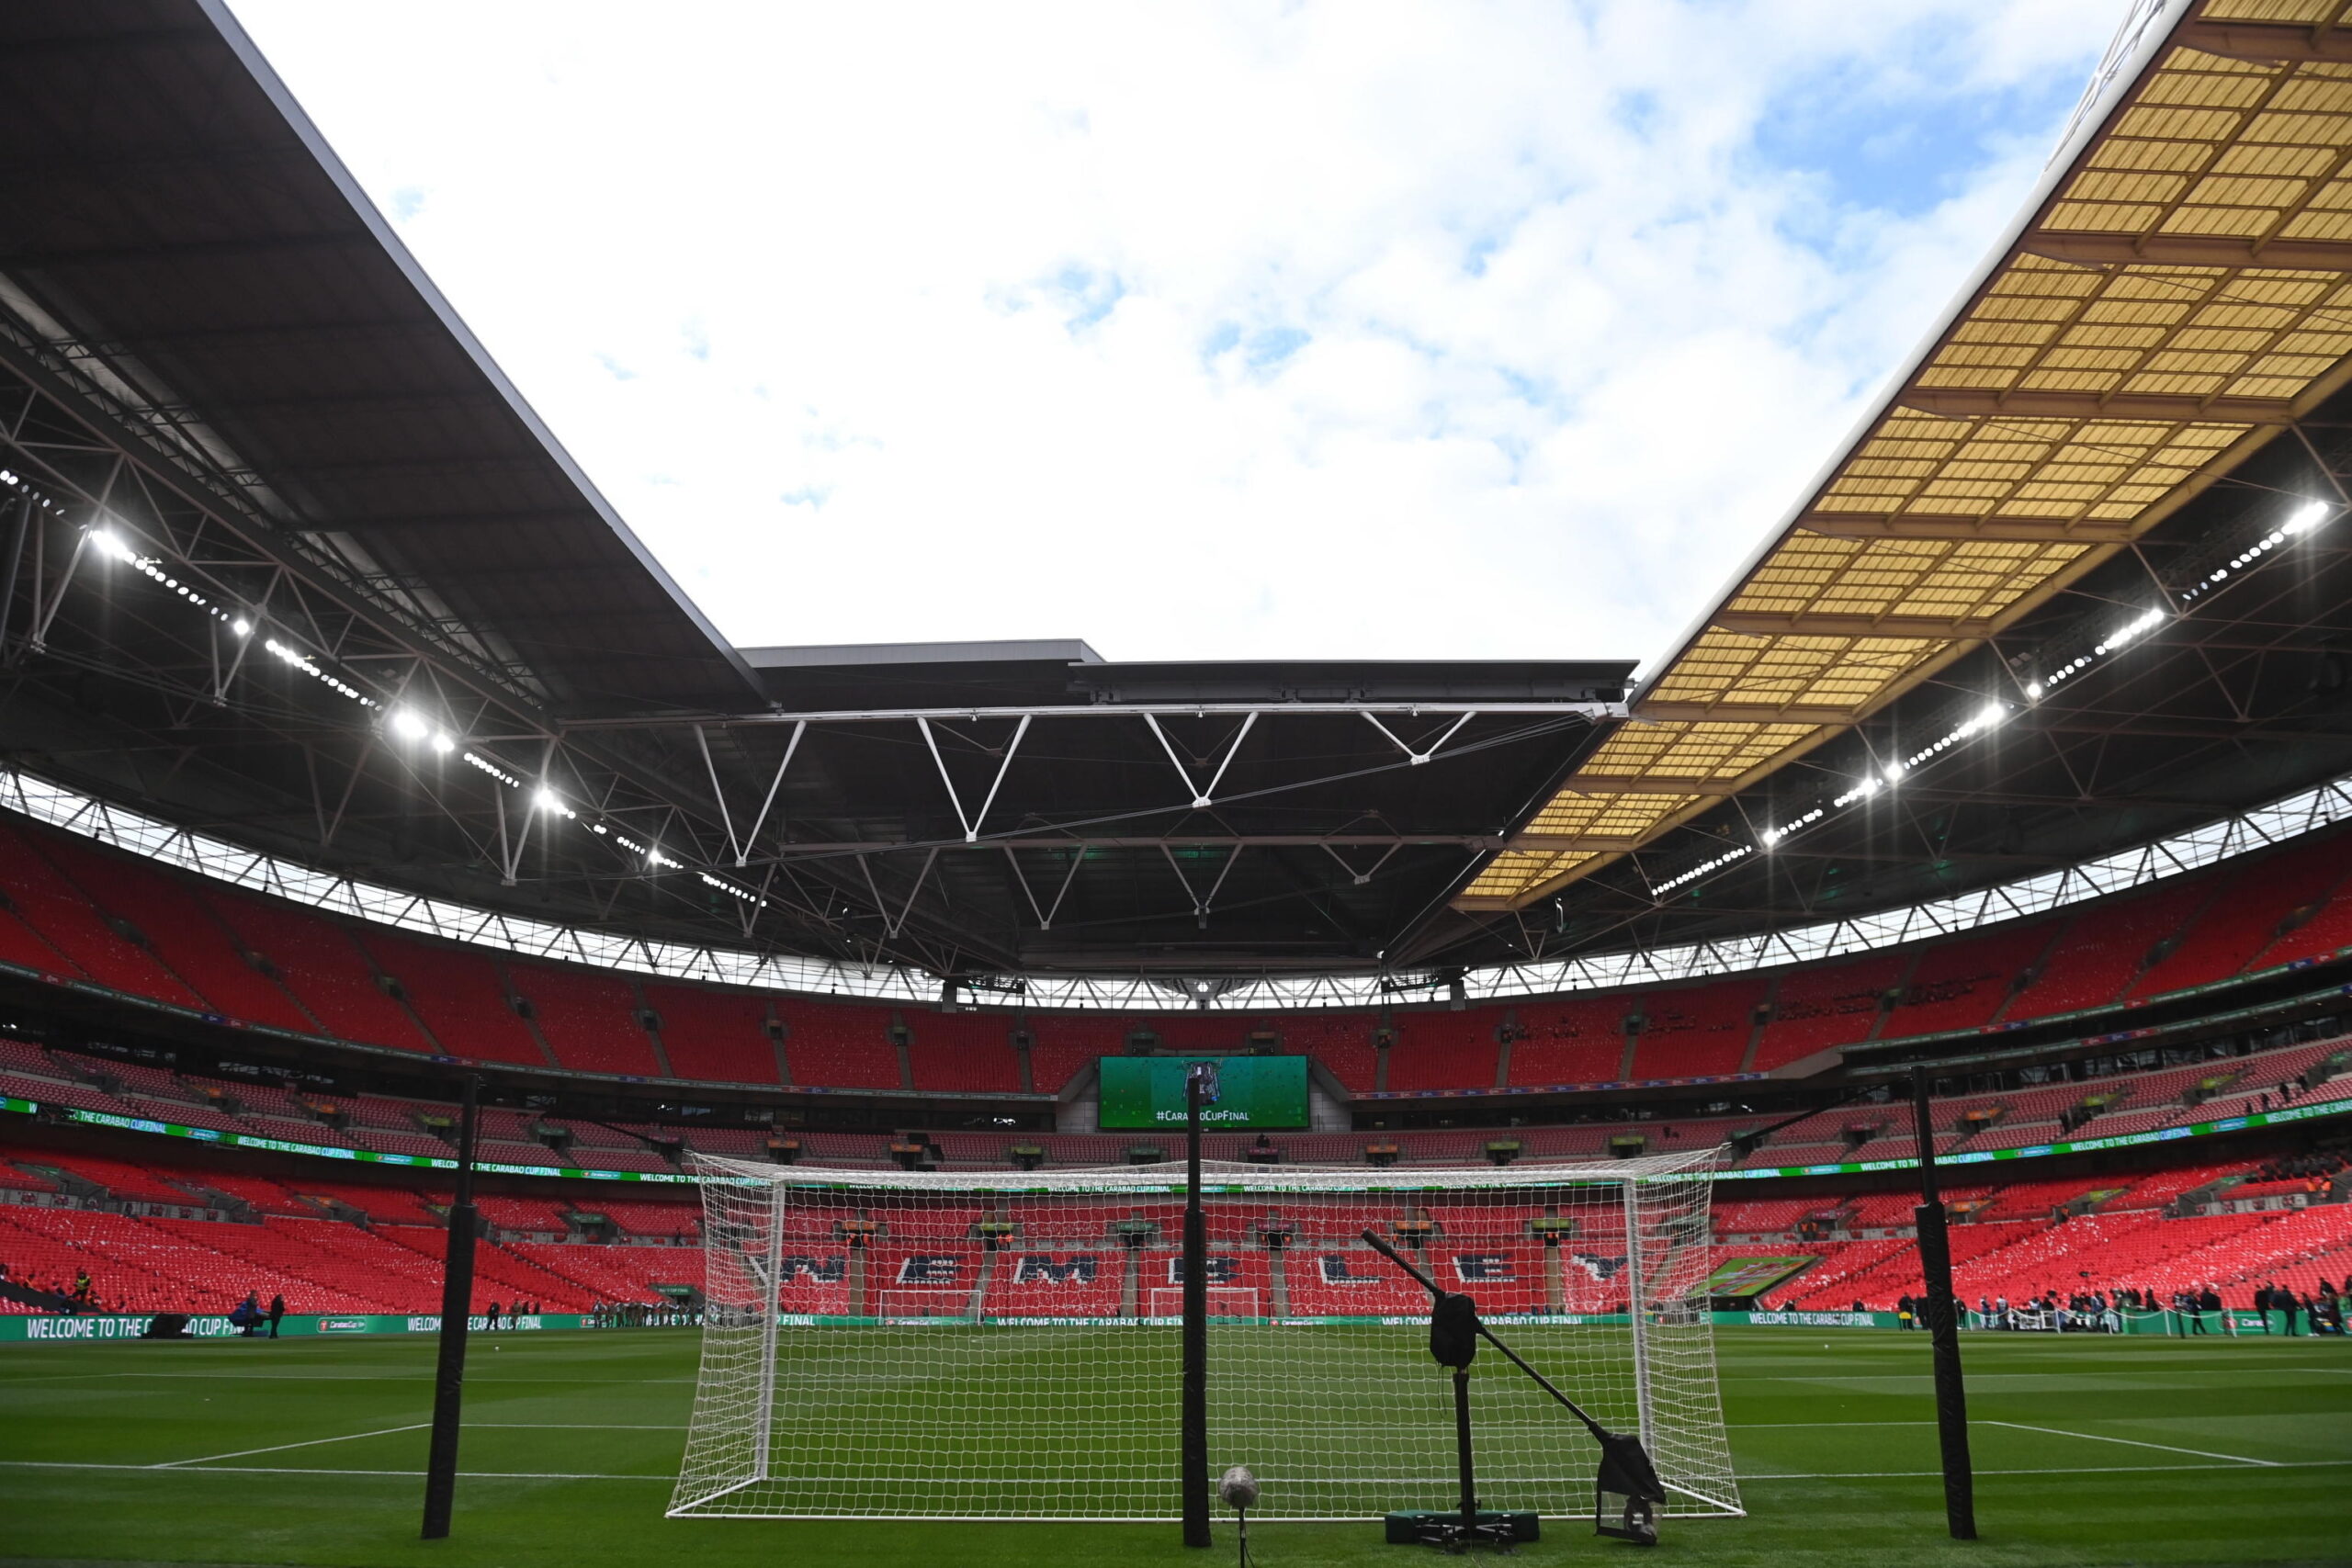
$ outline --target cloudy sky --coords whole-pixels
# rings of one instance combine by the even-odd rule
[[[1110,658],[1657,656],[1791,504],[2030,189],[2125,0],[1583,0],[1577,4],[870,4],[468,0],[233,0],[235,11],[426,268],[606,495],[728,636],[743,644],[1082,636]]]

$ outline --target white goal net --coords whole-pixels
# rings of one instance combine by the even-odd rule
[[[692,1429],[670,1513],[685,1517],[1165,1519],[1181,1516],[1179,1376],[1183,1194],[1180,1166],[1029,1172],[828,1171],[701,1157],[707,1252],[706,1327]],[[1668,1515],[1740,1512],[1720,1410],[1704,1282],[1709,1269],[1709,1167],[1704,1157],[1651,1156],[1587,1165],[1411,1172],[1206,1166],[1210,1465],[1200,1485],[1232,1464],[1249,1464],[1264,1482],[1261,1517],[1370,1518],[1394,1509],[1453,1507],[1457,1500],[1450,1382],[1426,1350],[1429,1295],[1360,1239],[1372,1229],[1449,1290],[1466,1292],[1510,1345],[1610,1428],[1640,1434],[1669,1494]],[[1472,1371],[1480,1494],[1487,1507],[1589,1515],[1599,1451],[1583,1427],[1489,1348]]]

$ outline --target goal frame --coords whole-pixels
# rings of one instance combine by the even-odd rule
[[[1135,1204],[1182,1201],[1186,1182],[1182,1164],[1031,1171],[903,1171],[781,1166],[701,1155],[691,1157],[706,1202],[707,1303],[702,1359],[686,1447],[669,1517],[1032,1519],[1172,1522],[1183,1501],[1174,1472],[1148,1506],[1121,1494],[1105,1506],[964,1504],[930,1497],[886,1506],[857,1495],[852,1476],[842,1497],[808,1495],[820,1478],[775,1452],[793,1422],[780,1407],[779,1348],[792,1335],[797,1354],[817,1345],[804,1335],[906,1323],[879,1314],[891,1292],[877,1292],[862,1316],[786,1310],[779,1292],[790,1205],[914,1201],[1097,1200]],[[1670,1517],[1739,1517],[1743,1510],[1723,1424],[1707,1298],[1711,1192],[1720,1151],[1470,1168],[1261,1167],[1204,1161],[1200,1189],[1206,1197],[1310,1202],[1320,1196],[1406,1206],[1493,1198],[1508,1205],[1576,1198],[1579,1213],[1623,1224],[1625,1311],[1612,1314],[1548,1308],[1491,1311],[1498,1321],[1604,1335],[1578,1353],[1631,1379],[1631,1405],[1622,1413],[1651,1452],[1670,1496],[1661,1512]],[[1390,1335],[1427,1321],[1427,1309],[1337,1317],[1303,1315],[1259,1299],[1264,1314],[1246,1320],[1213,1315],[1216,1335],[1307,1335],[1325,1324],[1384,1325]],[[1378,1517],[1343,1494],[1377,1479],[1372,1471],[1317,1482],[1351,1506],[1263,1514],[1268,1518],[1338,1520]],[[1001,1320],[978,1307],[930,1321],[960,1337],[1025,1333],[1022,1317]],[[1159,1287],[1116,1316],[1051,1318],[1055,1325],[1135,1327],[1168,1321],[1146,1315]],[[1589,1511],[1563,1482],[1542,1511],[1573,1518]],[[954,1453],[940,1455],[939,1492],[977,1483],[956,1476]],[[1116,1404],[1106,1399],[1100,1420],[1109,1436]],[[900,1470],[919,1448],[894,1450]],[[1671,1396],[1661,1408],[1660,1379],[1671,1381]],[[1257,1286],[1210,1287],[1256,1295]]]

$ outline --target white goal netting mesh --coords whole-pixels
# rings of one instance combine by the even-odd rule
[[[675,1516],[1171,1519],[1181,1514],[1178,1410],[1183,1196],[1181,1167],[991,1174],[822,1171],[703,1157],[707,1277],[703,1359],[687,1450],[670,1511]],[[1719,1403],[1706,1298],[1710,1185],[1702,1158],[1655,1156],[1589,1166],[1399,1172],[1206,1167],[1210,1476],[1244,1462],[1262,1478],[1264,1518],[1358,1518],[1456,1503],[1451,1383],[1425,1349],[1429,1296],[1360,1239],[1374,1229],[1450,1290],[1465,1291],[1510,1345],[1610,1428],[1641,1434],[1669,1492],[1668,1515],[1739,1512]],[[1486,1506],[1589,1514],[1599,1451],[1581,1426],[1489,1348],[1472,1373],[1480,1492]]]

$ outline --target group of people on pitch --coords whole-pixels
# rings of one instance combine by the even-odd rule
[[[2007,1296],[1981,1297],[1974,1311],[1965,1314],[1965,1327],[2007,1331],[2122,1332],[2125,1315],[2171,1311],[2180,1334],[2206,1334],[2220,1331],[2226,1305],[2217,1286],[2209,1284],[2175,1291],[2168,1299],[2151,1290],[2121,1286],[2075,1292],[2064,1296],[2051,1290],[2012,1303]],[[2315,1292],[2301,1292],[2267,1283],[2255,1289],[2250,1304],[2264,1333],[2344,1335],[2346,1298],[2330,1280],[2321,1279]],[[1926,1327],[1928,1302],[1924,1296],[1904,1295],[1897,1302],[1897,1323],[1905,1329]]]

